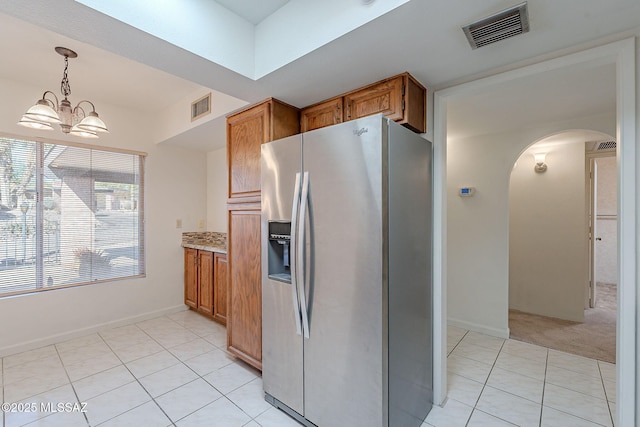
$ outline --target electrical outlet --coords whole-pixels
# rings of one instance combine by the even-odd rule
[[[205,221],[203,219],[199,219],[198,224],[198,228],[201,229],[205,227]]]
[[[180,229],[181,227],[182,229],[182,219],[176,219],[176,228]]]

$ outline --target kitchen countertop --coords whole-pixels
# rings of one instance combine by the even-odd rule
[[[182,247],[202,250],[226,254],[227,242],[227,237],[226,233],[216,232],[186,232],[182,234]]]

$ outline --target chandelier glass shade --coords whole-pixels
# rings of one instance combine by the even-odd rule
[[[98,133],[108,132],[106,125],[99,117],[92,102],[85,100],[80,101],[74,108],[68,98],[71,90],[67,74],[68,68],[68,58],[77,58],[77,53],[65,47],[55,47],[56,52],[64,56],[65,66],[61,86],[61,92],[64,97],[60,102],[52,91],[45,91],[41,99],[34,105],[27,110],[18,123],[19,125],[30,128],[44,130],[53,130],[53,124],[58,124],[64,133],[86,138],[98,138]],[[91,106],[91,110],[85,110],[80,104],[87,104]]]

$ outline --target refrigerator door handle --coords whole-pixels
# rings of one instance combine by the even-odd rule
[[[297,251],[296,270],[298,275],[297,282],[300,307],[302,318],[303,333],[305,338],[309,338],[309,321],[306,303],[305,286],[305,268],[304,264],[305,246],[305,231],[306,219],[309,191],[309,174],[306,170],[303,175],[302,191],[300,207],[300,214],[298,224],[298,234]]]
[[[291,277],[292,297],[293,308],[296,325],[296,331],[298,335],[302,335],[301,319],[300,306],[297,285],[297,260],[295,254],[290,260]],[[291,248],[294,254],[296,253],[297,239],[296,229],[298,218],[298,213],[300,202],[300,173],[296,173],[292,207],[291,222],[292,220],[291,229],[290,242]]]

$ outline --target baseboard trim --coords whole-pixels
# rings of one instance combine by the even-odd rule
[[[448,318],[447,321],[448,325],[453,326],[464,329],[477,332],[496,337],[505,339],[509,339],[510,333],[509,328],[504,329],[500,329],[474,323],[458,319],[452,318]]]
[[[24,342],[0,348],[0,357],[3,357],[31,350],[45,346],[58,343],[105,330],[134,323],[169,314],[180,312],[189,309],[183,304],[180,305],[161,309],[123,318],[86,327],[29,341]]]

